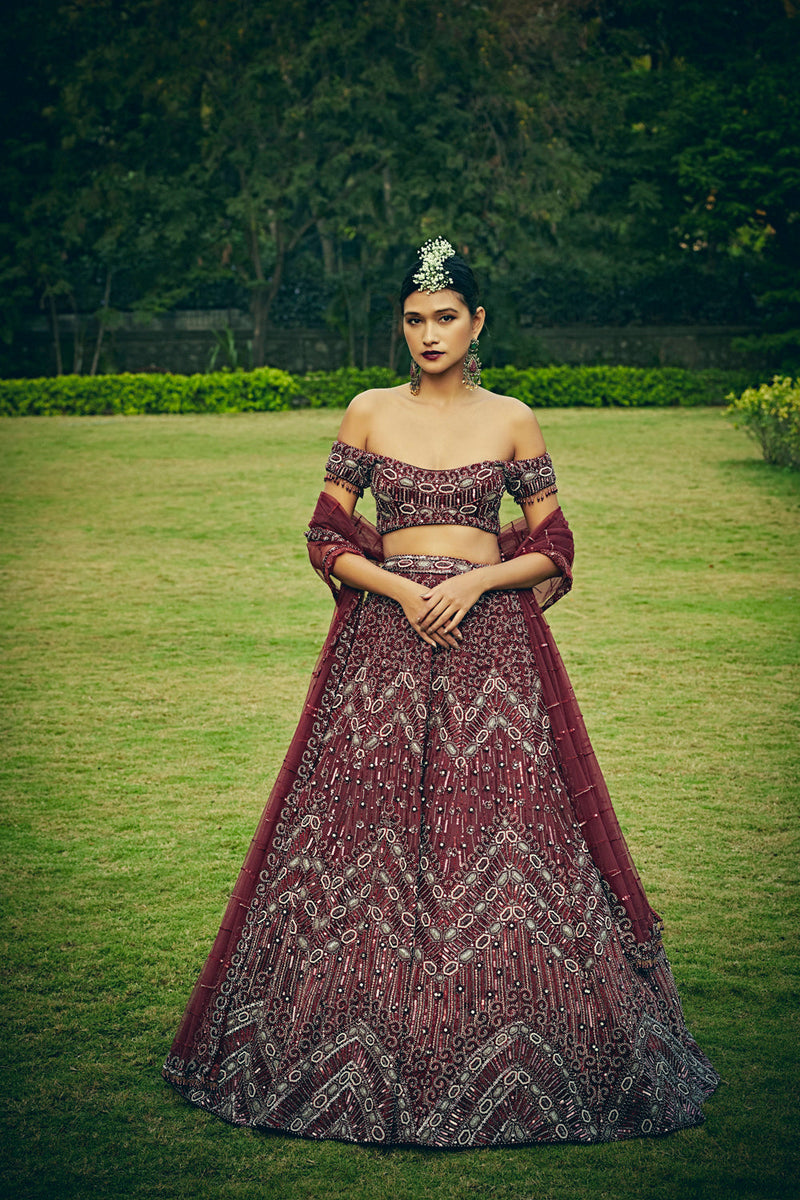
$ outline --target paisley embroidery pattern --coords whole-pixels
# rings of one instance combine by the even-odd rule
[[[381,535],[402,528],[441,524],[475,527],[494,534],[499,534],[499,506],[506,489],[519,504],[557,493],[556,478],[549,453],[530,459],[506,462],[486,461],[462,467],[432,470],[415,466],[336,441],[327,462],[325,479],[339,484],[360,495],[370,486],[376,501],[376,528]]]
[[[321,1138],[448,1147],[611,1139],[665,1132],[701,1122],[700,1105],[719,1080],[685,1027],[675,985],[662,950],[653,970],[639,971],[626,954],[626,917],[597,874],[563,783],[516,592],[487,593],[463,621],[464,644],[456,650],[431,649],[413,633],[396,602],[370,593],[337,644],[337,658],[293,787],[284,806],[226,980],[209,1002],[190,1055],[166,1060],[165,1075],[190,1101],[232,1122]],[[471,563],[405,555],[383,565],[429,586]]]

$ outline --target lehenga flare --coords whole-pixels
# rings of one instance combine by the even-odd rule
[[[304,713],[217,938],[164,1068],[164,1076],[191,1102],[236,1124],[321,1138],[445,1147],[607,1140],[673,1131],[702,1121],[701,1105],[719,1078],[685,1027],[678,994],[660,941],[658,916],[649,908],[612,810],[562,665],[534,594],[520,591],[487,592],[462,622],[463,642],[457,649],[430,648],[415,634],[394,600],[342,590],[328,641],[313,678]],[[381,559],[373,533],[323,495],[311,526],[320,530],[317,565],[329,577],[331,546]],[[473,565],[459,559],[404,556],[381,564],[428,587]],[[503,531],[506,556],[556,542],[557,516],[527,545],[524,530]]]

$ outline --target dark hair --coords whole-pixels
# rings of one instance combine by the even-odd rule
[[[444,260],[442,265],[443,271],[451,277],[452,281],[450,288],[461,296],[473,317],[479,305],[479,293],[478,286],[471,268],[460,255],[455,254]],[[406,298],[419,289],[414,277],[421,269],[419,259],[405,274],[400,291],[400,303],[401,313]]]

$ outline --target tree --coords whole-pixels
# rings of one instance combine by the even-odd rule
[[[800,41],[800,24],[793,4],[772,0],[757,0],[745,6],[732,0],[709,9],[691,0],[670,4],[663,0],[655,5],[623,4],[622,10],[646,37],[637,50],[647,50],[636,93],[658,162],[651,163],[650,176],[670,198],[667,222],[658,210],[658,228],[669,232],[672,252],[693,260],[708,276],[746,279],[765,330],[778,335],[756,342],[769,352],[776,367],[800,360],[800,304],[797,278],[800,260],[800,108],[795,81]]]
[[[10,18],[17,36],[33,43],[30,70],[9,63],[9,85],[24,96],[19,125],[6,137],[6,205],[0,216],[8,247],[0,261],[6,297],[4,337],[13,338],[17,312],[40,301],[49,313],[61,362],[60,312],[73,312],[73,369],[99,369],[105,329],[122,306],[146,317],[211,289],[234,285],[248,295],[254,319],[253,363],[263,363],[269,326],[302,312],[340,327],[350,362],[368,362],[391,326],[392,288],[412,247],[435,233],[450,236],[478,270],[494,317],[490,352],[499,362],[532,352],[519,321],[748,319],[756,292],[766,321],[790,292],[780,272],[797,266],[797,106],[791,84],[798,21],[780,0],[725,1],[711,12],[697,0],[563,0],[501,0],[481,5],[459,0],[436,12],[413,0],[267,0],[46,0],[35,16],[23,7]]]

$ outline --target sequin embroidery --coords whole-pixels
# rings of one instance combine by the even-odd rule
[[[376,504],[378,533],[383,534],[404,528],[442,524],[469,526],[495,534],[500,532],[499,515],[500,504],[505,490],[520,504],[554,494],[557,489],[555,474],[549,453],[530,459],[508,461],[488,460],[459,467],[435,470],[416,466],[337,441],[333,447],[326,466],[325,479],[341,485],[360,496],[367,487],[371,488]]]

